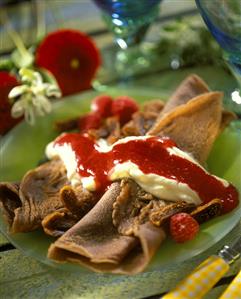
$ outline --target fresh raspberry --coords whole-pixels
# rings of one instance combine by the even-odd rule
[[[12,88],[18,85],[19,85],[19,83],[16,78],[16,77],[9,73],[5,71],[0,71],[0,135],[2,135],[6,133],[19,122],[20,122],[22,118],[20,118],[16,119],[11,117],[11,105],[8,98],[8,95]]]
[[[91,110],[100,116],[100,117],[105,118],[111,116],[111,111],[112,99],[110,96],[106,95],[101,95],[96,97],[92,100],[91,109]]]
[[[79,118],[79,122],[78,124],[80,132],[81,133],[87,132],[88,130],[93,129],[97,129],[99,128],[101,124],[101,120],[102,120],[100,116],[95,113],[89,113]]]
[[[131,118],[133,113],[137,111],[139,109],[137,104],[133,98],[126,96],[118,96],[112,103],[112,108],[111,106],[112,115],[118,116],[120,121],[121,125],[123,125],[128,122]]]
[[[178,243],[182,243],[190,240],[194,238],[197,234],[199,230],[199,225],[198,223],[193,217],[186,213],[178,213],[174,215],[173,215],[170,220],[170,232],[173,239]]]

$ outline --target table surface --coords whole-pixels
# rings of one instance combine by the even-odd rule
[[[181,279],[203,260],[210,255],[216,252],[224,243],[228,244],[240,234],[241,222],[224,239],[202,254],[186,262],[150,273],[145,273],[130,277],[124,276],[119,276],[115,277],[104,275],[97,275],[94,279],[89,275],[82,276],[72,273],[65,273],[61,271],[50,268],[25,255],[21,252],[13,247],[4,236],[0,234],[0,298],[6,299],[11,298],[74,298],[79,299],[98,298],[142,298],[167,292]],[[47,24],[47,31],[52,31],[60,27],[71,28],[76,28],[89,34],[95,39],[98,47],[103,48],[103,46],[113,42],[112,37],[106,29],[105,25],[101,19],[98,11],[91,1],[83,0],[72,0],[66,1],[55,0],[51,1],[46,1],[45,12]],[[35,35],[33,23],[33,16],[29,17],[31,14],[31,7],[28,1],[17,6],[13,5],[6,7],[11,20],[15,23],[25,42],[31,44]],[[195,5],[193,0],[164,0],[161,8],[160,17],[152,29],[152,33],[160,27],[163,21],[185,14],[190,14],[195,12]],[[234,264],[226,275],[205,298],[217,298],[227,286],[238,271],[241,265],[240,260]],[[13,46],[4,31],[0,28],[0,54],[5,54],[12,50]],[[160,84],[161,76],[155,76],[155,78],[146,78],[139,81],[140,86],[144,83],[153,88],[157,89]],[[210,77],[212,71],[210,67]],[[185,72],[181,75],[185,76]]]

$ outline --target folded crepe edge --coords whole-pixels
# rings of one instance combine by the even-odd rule
[[[0,182],[0,210],[2,210],[2,213],[5,220],[8,225],[8,229],[10,233],[15,233],[16,227],[15,229],[15,224],[16,212],[18,208],[22,206],[22,204],[21,200],[19,196],[19,183]]]
[[[237,115],[233,112],[223,109],[222,112],[222,116],[221,121],[220,128],[219,132],[221,133],[230,123],[231,122],[234,120],[238,119]]]
[[[220,132],[222,113],[222,101],[223,93],[219,92],[210,92],[198,96],[191,100],[185,105],[181,105],[166,115],[159,121],[157,123],[153,129],[148,132],[148,135],[163,136],[169,137],[175,141],[178,147],[192,155],[199,163],[204,164],[216,139]],[[182,139],[180,136],[181,129],[183,132]],[[199,132],[202,132],[200,136]]]
[[[215,101],[220,105],[220,110],[222,106],[222,104],[223,92],[213,91],[211,92],[204,93],[193,98],[184,105],[177,106],[175,109],[166,114],[154,124],[153,128],[150,129],[147,134],[150,135],[158,136],[158,135],[163,127],[168,124],[172,122],[178,116],[190,114],[190,112],[194,112],[195,111],[202,105],[210,104]]]
[[[161,227],[154,226],[151,222],[147,222],[144,224],[140,225],[139,229],[135,231],[135,237],[122,236],[133,240],[133,247],[128,251],[128,255],[123,258],[121,262],[110,259],[104,259],[101,261],[95,260],[82,246],[81,251],[78,246],[72,246],[76,244],[70,243],[60,241],[50,245],[48,252],[48,258],[52,259],[56,262],[63,263],[71,262],[85,267],[88,269],[97,273],[106,273],[130,275],[134,275],[142,272],[149,264],[152,258],[166,237],[166,231]],[[139,239],[141,251],[134,252],[138,243]],[[72,251],[68,250],[71,245]]]
[[[181,105],[185,105],[188,101],[195,97],[199,95],[210,91],[209,87],[205,81],[197,75],[195,74],[191,74],[182,81],[178,86],[167,102],[166,104],[160,113],[158,120],[160,120],[163,116],[171,111],[177,107]]]
[[[154,129],[158,121],[159,121],[170,112],[174,110],[181,105],[184,105],[194,98],[200,95],[211,91],[209,87],[205,81],[200,77],[196,74],[191,74],[183,80],[178,86],[167,102],[163,109],[161,111],[156,121],[150,130]],[[220,134],[229,124],[229,123],[237,118],[236,114],[223,108],[222,115],[222,120],[220,126]]]

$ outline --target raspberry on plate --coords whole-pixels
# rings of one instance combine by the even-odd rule
[[[98,129],[100,126],[102,118],[100,116],[95,113],[89,113],[79,118],[79,120],[78,124],[80,132],[82,133],[86,132],[90,129]]]
[[[197,234],[199,230],[199,225],[198,223],[193,217],[186,213],[178,213],[174,215],[173,215],[170,220],[170,232],[173,239],[178,243],[182,243],[193,239]]]
[[[128,122],[131,118],[133,113],[137,111],[138,111],[138,106],[134,99],[130,98],[132,97],[124,96],[118,96],[112,103],[112,108],[111,106],[112,115],[118,116],[120,121],[121,125],[123,125]]]
[[[100,116],[100,117],[105,118],[111,116],[111,109],[112,101],[112,97],[111,97],[107,95],[102,95],[95,97],[92,102],[91,106],[91,110]]]

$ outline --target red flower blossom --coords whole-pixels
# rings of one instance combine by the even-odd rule
[[[9,73],[5,71],[0,71],[0,135],[4,134],[14,126],[21,120],[21,118],[15,119],[11,117],[11,105],[8,99],[8,95],[11,89],[19,84],[17,80],[14,76]]]
[[[93,78],[100,63],[100,57],[99,52],[94,43],[88,36],[83,33],[76,30],[70,30],[64,29],[49,34],[41,43],[37,49],[36,54],[36,65],[40,67],[45,68],[51,72],[55,77],[59,85],[63,95],[67,95],[79,92],[79,91],[87,89],[91,87],[91,81]]]

